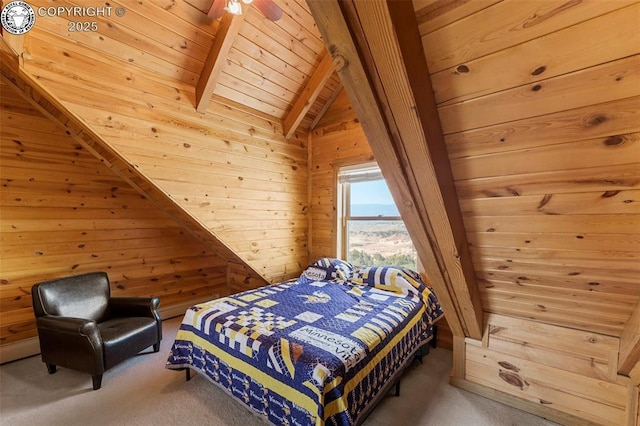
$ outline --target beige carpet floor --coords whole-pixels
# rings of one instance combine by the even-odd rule
[[[190,382],[185,382],[185,373],[166,370],[164,366],[180,320],[176,318],[164,321],[164,339],[159,353],[141,354],[113,368],[104,375],[102,389],[93,392],[90,376],[63,368],[53,375],[49,375],[39,356],[31,357],[0,366],[0,424],[13,426],[26,425],[54,426],[87,425],[243,425],[247,426],[264,425],[263,421],[216,387],[203,376],[195,375]],[[386,396],[365,422],[364,426],[401,425],[478,425],[495,426],[504,425],[533,426],[554,425],[555,423],[492,401],[449,385],[448,380],[452,362],[451,350],[435,349],[425,358],[423,364],[415,362],[407,369],[401,383],[401,394],[398,398],[392,393]]]

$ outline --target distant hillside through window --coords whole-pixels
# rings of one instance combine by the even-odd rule
[[[375,217],[378,216],[401,216],[397,208],[394,204],[351,204],[351,216]]]

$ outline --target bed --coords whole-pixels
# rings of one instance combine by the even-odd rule
[[[434,324],[443,314],[434,293],[413,270],[394,267],[374,267],[356,268],[346,262],[331,258],[322,258],[310,265],[299,278],[195,305],[187,310],[170,351],[166,367],[175,370],[197,371],[270,423],[281,425],[353,425],[361,422],[415,356],[433,337]]]

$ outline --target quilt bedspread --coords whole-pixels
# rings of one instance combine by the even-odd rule
[[[419,347],[431,337],[432,324],[441,313],[435,297],[428,289],[422,288],[420,292],[395,292],[369,286],[321,281],[290,280],[191,307],[185,315],[167,362],[167,368],[176,369],[187,367],[201,371],[213,382],[273,424],[306,425],[338,424],[349,425],[356,423],[366,407],[378,397],[383,386],[388,383]]]

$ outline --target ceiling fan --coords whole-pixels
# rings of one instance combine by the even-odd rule
[[[222,16],[225,11],[235,15],[242,15],[242,7],[241,3],[248,5],[252,4],[263,13],[265,17],[272,21],[276,21],[280,19],[283,13],[281,8],[271,0],[213,0],[211,7],[207,14],[211,19],[216,19]]]

